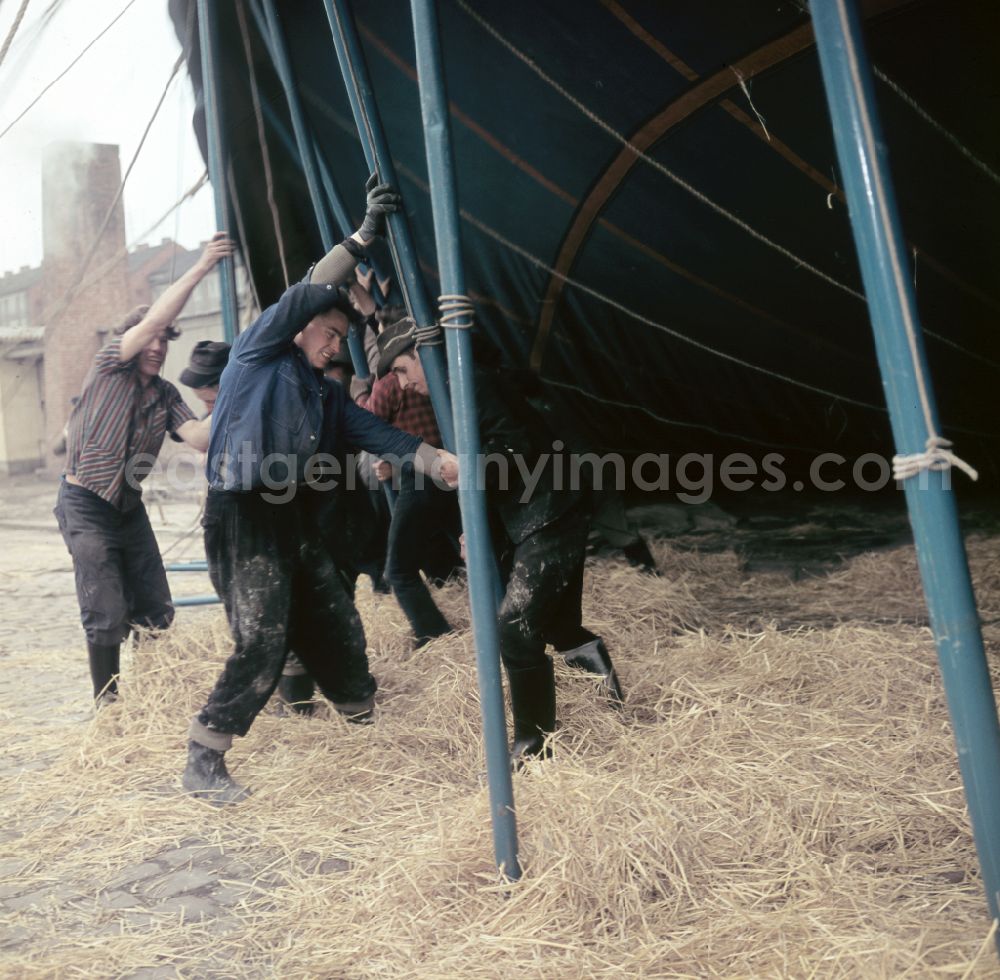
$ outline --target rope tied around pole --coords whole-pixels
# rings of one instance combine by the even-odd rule
[[[925,470],[943,471],[955,466],[962,470],[974,481],[978,479],[978,471],[950,451],[951,441],[937,435],[931,435],[927,440],[924,453],[893,456],[893,476],[895,480],[900,481],[910,478]]]
[[[440,325],[435,323],[427,326],[415,326],[413,332],[417,347],[441,345],[443,336]]]
[[[438,297],[440,312],[440,325],[445,328],[452,329],[471,329],[474,324],[475,307],[469,297],[462,294],[446,294]]]

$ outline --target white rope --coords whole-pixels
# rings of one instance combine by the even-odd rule
[[[768,142],[772,141],[764,118],[753,103],[750,92],[750,88],[743,75],[735,66],[730,66],[739,83],[740,87],[743,92],[750,107],[754,113]]]
[[[131,173],[145,144],[146,140],[170,89],[184,61],[183,53],[176,59],[164,88],[139,140],[137,147],[125,171],[118,188],[84,259],[75,275],[75,279],[58,304],[48,308],[44,314],[45,325],[49,326],[57,317],[61,316],[72,300],[79,294],[84,277],[116,211]]]
[[[756,239],[789,259],[796,265],[864,302],[864,295],[819,269],[755,229],[747,223],[711,199],[664,165],[630,143],[626,137],[591,111],[495,29],[463,0],[457,0],[459,6],[500,43],[589,119],[619,143],[705,205]]]
[[[558,381],[543,375],[539,375],[541,381],[552,386],[572,391],[590,400],[606,405],[634,410],[662,423],[678,427],[706,431],[716,435],[751,444],[758,447],[785,449],[793,451],[819,453],[825,450],[815,447],[762,441],[758,438],[718,429],[706,424],[681,421],[660,415],[643,405],[603,397],[583,388],[567,382]]]
[[[443,335],[439,324],[431,324],[426,326],[414,326],[413,332],[417,347],[426,346],[438,345],[442,344]]]
[[[972,163],[996,183],[1000,183],[1000,176],[963,144],[959,139],[936,120],[911,96],[877,67],[873,66],[873,73],[894,92],[925,121],[956,148]]]
[[[668,334],[683,342],[749,369],[833,399],[885,414],[887,410],[884,406],[853,399],[797,380],[725,353],[693,339],[665,325],[649,319],[576,280],[557,271],[540,258],[514,243],[467,211],[463,209],[459,213],[463,220],[475,227],[504,247],[521,256],[533,265],[619,310],[627,316]],[[305,85],[303,94],[318,110],[346,133],[357,140],[357,131],[351,123],[335,111],[315,92]],[[395,159],[396,172],[409,180],[426,194],[430,194],[427,182],[402,162]],[[956,426],[949,426],[949,430],[995,440],[994,434]]]
[[[447,294],[438,297],[439,307],[441,313],[440,323],[443,328],[458,329],[471,329],[474,324],[475,307],[469,297],[462,294]]]
[[[22,3],[18,11],[0,50],[0,64],[2,64],[12,43],[26,11],[30,0],[22,0]]]
[[[885,406],[858,400],[799,380],[719,350],[692,338],[666,325],[653,320],[590,287],[559,272],[525,249],[511,241],[462,208],[459,215],[467,222],[505,247],[519,255],[537,267],[561,279],[567,284],[588,294],[631,318],[671,336],[682,342],[737,365],[837,401],[886,414],[888,410]],[[995,434],[973,429],[951,425],[949,430],[992,440],[997,438]],[[414,180],[415,176],[405,168],[397,165],[398,172]]]
[[[98,41],[108,32],[137,0],[128,0],[127,4],[103,30],[87,44],[66,68],[46,85],[24,109],[0,132],[0,138],[7,134],[37,103],[52,87],[64,77],[91,48]]]
[[[887,412],[886,407],[848,397],[798,380],[714,348],[637,312],[577,280],[559,272],[520,246],[510,241],[463,209],[460,213],[465,220],[502,245],[520,255],[536,266],[557,277],[569,285],[599,300],[629,317],[655,329],[659,330],[689,345],[748,369],[833,399],[883,413]]]
[[[258,138],[264,170],[266,194],[274,231],[284,284],[287,290],[290,284],[279,213],[274,194],[274,183],[259,94],[259,89],[254,65],[244,5],[241,1],[236,7],[247,67]]]
[[[825,273],[758,231],[731,212],[709,198],[663,164],[632,145],[624,136],[590,110],[495,29],[463,0],[457,0],[459,6],[492,36],[590,120],[648,164],[707,206],[753,237],[815,275],[863,302],[867,302],[865,295]],[[925,334],[959,351],[994,367],[1000,366],[989,359],[971,351],[949,338],[925,328]],[[731,66],[766,135],[770,139],[763,120],[750,99],[749,90],[741,73]],[[828,208],[833,206],[828,195]],[[906,99],[905,93],[899,92]]]
[[[951,441],[935,435],[928,438],[924,453],[893,456],[893,479],[900,481],[913,477],[926,470],[941,471],[949,469],[953,466],[958,467],[974,481],[978,479],[977,471],[950,451]]]

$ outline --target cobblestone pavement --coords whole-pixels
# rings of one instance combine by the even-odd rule
[[[0,699],[0,717],[13,722],[14,737],[0,747],[0,776],[23,775],[51,764],[43,752],[24,750],[36,732],[72,725],[83,732],[92,713],[83,636],[79,624],[71,562],[52,515],[58,480],[35,475],[0,480]],[[3,858],[3,844],[21,836],[26,829],[10,821],[0,824],[0,976],[19,976],[17,953],[38,942],[38,934],[21,925],[27,912],[43,915],[46,909],[78,907],[82,932],[91,946],[102,935],[119,935],[123,926],[154,929],[163,916],[181,920],[208,936],[239,929],[238,906],[250,896],[257,898],[280,890],[289,873],[329,875],[349,868],[347,860],[307,853],[295,855],[295,867],[287,867],[289,856],[256,844],[253,866],[240,851],[209,835],[150,841],[149,853],[96,887],[61,879],[56,867],[39,888],[39,874],[24,880],[22,859]],[[636,510],[633,515],[645,526],[672,534],[675,546],[714,550],[736,549],[748,567],[773,565],[791,577],[828,567],[831,556],[831,523],[791,516],[739,518],[712,505],[690,510],[673,506]],[[164,495],[147,493],[148,510],[167,562],[203,558],[199,521],[200,494]],[[893,544],[906,537],[905,514],[897,508],[889,522],[880,516],[877,535],[856,508],[850,512],[857,550]],[[174,596],[212,592],[205,573],[171,575]],[[214,963],[210,940],[193,976],[228,976],[225,963]],[[177,966],[156,966],[127,974],[137,980],[179,976]],[[838,561],[850,542],[852,524],[836,515]],[[179,608],[178,619],[210,615],[218,606]],[[45,669],[36,668],[35,658],[45,661]],[[990,530],[1000,524],[991,514]]]
[[[75,595],[72,564],[52,515],[58,480],[34,474],[0,481],[0,599],[4,608],[0,626],[0,714],[17,722],[16,730],[24,737],[0,748],[0,774],[7,776],[45,767],[46,757],[34,751],[26,763],[24,745],[37,731],[63,726],[78,726],[92,717],[89,676]],[[192,837],[155,851],[102,885],[96,896],[98,908],[118,913],[105,927],[117,935],[120,922],[141,928],[166,915],[221,931],[235,924],[229,911],[251,893],[277,883],[219,844]],[[79,883],[61,882],[57,870],[44,887],[18,879],[24,861],[0,858],[0,920],[12,920],[22,912],[93,901],[93,888],[84,894]],[[196,494],[161,500],[155,492],[146,501],[166,561],[204,557],[198,520],[201,501]],[[0,927],[0,975],[15,976],[9,971],[21,944],[38,940],[25,927],[8,923]],[[185,573],[170,576],[174,595],[211,593],[206,574]],[[150,968],[131,974],[136,978],[177,977],[176,967]],[[0,844],[23,832],[25,828],[7,824],[0,832]],[[338,870],[336,860],[317,861],[311,870],[326,873]],[[206,615],[206,606],[179,609],[178,617]],[[34,658],[44,659],[46,670],[35,669]],[[102,927],[96,926],[89,935],[98,936]],[[48,669],[54,658],[59,669]]]

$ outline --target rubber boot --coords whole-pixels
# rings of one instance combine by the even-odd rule
[[[602,640],[597,638],[577,648],[561,652],[568,666],[602,677],[608,705],[620,710],[624,702],[623,692],[609,654]]]
[[[238,803],[247,798],[251,791],[235,782],[227,771],[224,760],[224,752],[212,749],[192,740],[188,744],[188,756],[187,763],[182,779],[183,788],[196,798],[202,799],[214,805],[219,806]]]
[[[284,704],[286,706],[296,713],[310,717],[315,711],[315,704],[312,700],[315,689],[314,681],[308,673],[297,673],[288,675],[282,675],[279,681],[278,690],[279,696]]]
[[[526,668],[507,668],[513,721],[513,743],[511,751],[511,763],[514,770],[520,769],[526,760],[532,758],[547,758],[551,756],[551,748],[546,742],[546,736],[556,730],[556,696],[552,661],[547,656],[543,664]]]
[[[655,560],[645,540],[641,537],[637,537],[635,541],[625,546],[622,550],[630,565],[639,569],[642,573],[657,577],[661,576],[656,564]]]
[[[364,699],[356,702],[331,702],[335,710],[348,722],[352,724],[365,725],[374,723],[374,716],[375,696],[373,694]]]
[[[88,642],[88,654],[95,704],[99,708],[115,702],[118,698],[117,680],[119,672],[120,644],[96,644]]]

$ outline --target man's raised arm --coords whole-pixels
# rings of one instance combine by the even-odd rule
[[[385,234],[387,214],[397,211],[401,200],[400,196],[390,184],[376,184],[377,177],[374,173],[367,182],[366,214],[362,224],[351,236],[332,248],[315,266],[309,280],[315,284],[341,285],[353,279],[355,266],[364,256],[365,250],[372,239]]]
[[[173,283],[155,300],[139,323],[125,331],[121,340],[121,361],[128,361],[140,353],[161,331],[170,326],[182,310],[196,286],[216,265],[222,258],[233,255],[234,244],[225,232],[217,232],[208,243],[197,262]]]

